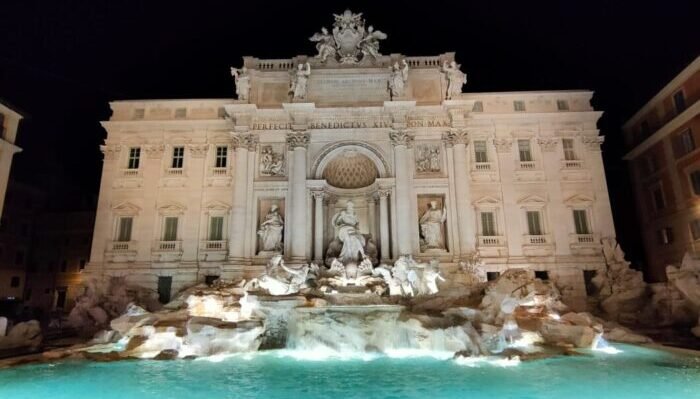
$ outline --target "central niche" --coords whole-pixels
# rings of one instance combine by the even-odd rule
[[[353,149],[347,149],[338,155],[326,165],[323,171],[323,177],[329,185],[339,188],[348,189],[353,189],[366,187],[372,184],[376,180],[379,175],[378,171],[373,161],[368,157]]]

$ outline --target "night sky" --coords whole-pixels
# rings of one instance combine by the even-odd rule
[[[286,58],[301,54],[314,55],[314,45],[306,39],[322,27],[332,25],[332,15],[347,8],[364,13],[367,22],[390,36],[380,45],[383,54],[434,55],[454,50],[469,79],[465,92],[576,89],[594,89],[593,106],[606,112],[598,125],[606,139],[603,148],[619,239],[633,260],[640,260],[642,254],[630,200],[631,191],[621,145],[620,125],[700,53],[699,1],[521,1],[426,1],[419,5],[402,1],[378,2],[246,1],[137,1],[117,0],[59,1],[5,0],[0,7],[0,97],[28,116],[21,126],[18,143],[25,151],[15,156],[12,177],[44,188],[59,205],[62,192],[50,187],[67,184],[71,192],[96,197],[102,160],[98,147],[106,135],[98,123],[109,118],[108,100],[148,98],[224,98],[234,96],[229,66],[240,66],[243,55],[265,58]]]

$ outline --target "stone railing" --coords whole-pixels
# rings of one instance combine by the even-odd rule
[[[218,251],[227,250],[227,241],[225,240],[205,240],[200,243],[200,249],[206,251]]]
[[[408,65],[412,68],[431,68],[438,67],[442,66],[442,58],[439,56],[430,56],[426,57],[406,57],[405,59]]]
[[[291,59],[277,59],[263,60],[251,59],[248,65],[246,65],[248,68],[269,71],[270,70],[287,71],[296,68],[294,61]]]
[[[583,167],[583,161],[581,160],[562,160],[561,163],[561,168],[564,169],[582,169]]]
[[[536,169],[537,166],[535,161],[518,161],[517,165],[518,169],[527,170],[532,170]]]
[[[482,246],[505,246],[505,237],[503,236],[478,236],[478,241],[477,245],[481,247]]]
[[[154,248],[155,251],[162,252],[180,252],[182,249],[182,241],[156,241]]]
[[[121,170],[121,176],[124,177],[140,177],[141,173],[140,169],[136,169],[126,168]]]
[[[108,250],[114,252],[127,252],[136,250],[136,241],[113,241],[109,243]]]
[[[489,171],[493,169],[493,163],[491,162],[476,162],[475,164],[474,162],[473,170],[478,171]]]
[[[214,167],[210,169],[210,175],[213,176],[227,176],[228,174],[229,169],[226,167]]]
[[[171,176],[183,176],[184,174],[184,168],[169,168],[167,169],[166,170],[166,175]]]
[[[597,238],[594,234],[570,234],[570,242],[573,244],[594,244],[598,243],[599,240]]]
[[[524,244],[531,245],[542,245],[549,244],[553,241],[549,235],[525,235],[524,238]]]

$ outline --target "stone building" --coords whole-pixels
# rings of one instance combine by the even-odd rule
[[[507,268],[520,267],[557,282],[569,303],[580,308],[585,305],[585,281],[605,265],[599,240],[615,236],[600,147],[603,140],[596,126],[601,113],[590,106],[592,92],[579,90],[523,92],[461,93],[466,79],[452,53],[420,57],[379,54],[379,42],[387,35],[365,27],[360,15],[344,13],[336,17],[332,35],[325,30],[311,38],[317,45],[318,55],[269,60],[244,56],[242,69],[232,69],[238,99],[207,99],[112,101],[112,117],[102,124],[108,133],[103,149],[104,164],[90,261],[85,272],[93,277],[125,276],[130,282],[158,290],[163,301],[182,287],[216,278],[250,277],[261,273],[273,253],[282,253],[288,263],[328,263],[336,257],[351,259],[367,255],[376,263],[390,263],[403,254],[419,259],[438,259],[445,273],[455,270],[459,261],[472,261],[478,254],[491,278]]]
[[[14,154],[20,152],[22,149],[15,145],[19,124],[23,117],[20,113],[14,110],[7,105],[0,102],[0,216],[3,212],[5,194],[7,190],[12,161]]]
[[[700,154],[698,147],[700,140],[700,58],[699,56],[670,82],[635,114],[623,127],[625,138],[629,151],[624,157],[629,163],[638,213],[649,267],[649,277],[654,281],[665,281],[665,267],[670,264],[679,264],[687,250],[696,253],[700,238]]]

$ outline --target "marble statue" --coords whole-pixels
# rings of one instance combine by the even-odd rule
[[[315,57],[324,63],[330,58],[340,63],[347,64],[357,64],[368,56],[375,60],[380,56],[379,49],[379,41],[386,39],[387,35],[371,26],[365,29],[365,22],[361,13],[356,14],[349,10],[345,10],[342,14],[334,14],[335,20],[331,34],[324,26],[320,32],[313,35],[309,40],[316,43],[316,48],[318,53]]]
[[[290,92],[295,100],[301,100],[305,99],[307,94],[307,90],[308,80],[311,73],[311,69],[310,65],[307,61],[305,64],[298,64],[297,70],[294,72],[290,89]]]
[[[390,69],[390,75],[388,83],[388,87],[392,101],[393,100],[404,96],[405,92],[405,84],[408,79],[408,72],[409,68],[408,64],[404,58],[400,66],[398,62],[394,63],[394,64]]]
[[[341,262],[345,264],[349,262],[356,262],[365,257],[365,237],[360,233],[359,226],[359,220],[354,209],[354,202],[348,201],[345,208],[334,215],[331,222],[335,229],[336,236],[342,243],[342,249],[338,257]]]
[[[422,250],[429,249],[445,249],[445,242],[443,232],[443,225],[446,219],[446,209],[444,208],[441,210],[437,208],[437,201],[431,201],[428,208],[421,217],[419,222],[422,239]]]
[[[440,148],[436,145],[425,145],[420,147],[418,152],[418,156],[416,160],[416,171],[422,173],[439,172],[441,168],[440,165]]]
[[[260,247],[262,251],[266,251],[281,252],[283,248],[282,243],[284,225],[284,221],[282,217],[279,213],[279,205],[273,204],[262,222],[261,222],[260,227],[257,233],[260,237],[261,243]]]
[[[266,273],[259,277],[252,280],[245,285],[244,289],[246,292],[258,287],[265,289],[273,296],[294,294],[307,287],[307,280],[314,277],[310,273],[311,265],[304,265],[294,268],[285,265],[282,255],[276,254],[270,258],[266,266]]]
[[[328,31],[325,27],[322,26],[321,33],[317,33],[312,36],[309,40],[317,43],[316,46],[318,53],[315,57],[321,60],[321,62],[325,63],[329,57],[335,57],[336,51],[335,39]]]
[[[249,100],[250,82],[250,77],[246,67],[244,66],[239,69],[231,67],[231,75],[234,77],[236,89],[236,93],[238,100],[247,101]]]
[[[438,263],[437,259],[432,259],[427,267],[424,269],[422,279],[422,293],[428,295],[432,295],[438,293],[437,281],[438,279],[444,282],[446,280],[440,275]]]
[[[284,158],[283,154],[274,152],[272,146],[264,146],[261,151],[260,169],[260,173],[265,176],[280,176],[284,175]]]
[[[467,83],[467,75],[460,70],[460,65],[453,61],[449,63],[445,60],[443,67],[443,73],[445,73],[448,84],[445,99],[449,100],[457,97],[461,94],[462,90],[462,86]]]

